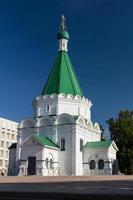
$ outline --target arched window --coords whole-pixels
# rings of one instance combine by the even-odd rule
[[[98,162],[98,169],[103,169],[104,167],[104,160],[100,159]]]
[[[66,139],[62,138],[61,139],[60,145],[61,151],[65,151],[65,140]]]
[[[80,151],[83,151],[83,141],[84,140],[80,139]]]
[[[53,169],[54,168],[53,164],[54,164],[52,159],[50,159],[50,169]]]
[[[96,165],[95,160],[91,160],[90,163],[90,169],[95,169]]]
[[[48,158],[46,158],[45,163],[47,170],[49,167],[49,162]]]

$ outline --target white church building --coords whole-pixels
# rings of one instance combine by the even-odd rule
[[[68,55],[68,51],[67,46],[69,38],[69,35],[66,29],[65,19],[63,15],[61,18],[60,30],[57,36],[59,47],[57,56],[42,93],[33,100],[33,117],[24,120],[19,124],[17,147],[10,148],[10,151],[12,163],[10,163],[10,169],[12,168],[13,162],[15,162],[16,174],[21,175],[37,175],[46,176],[69,175],[100,175],[104,174],[111,175],[115,173],[116,153],[118,149],[114,141],[101,141],[101,131],[98,123],[93,123],[91,120],[91,108],[92,104],[91,101],[84,97],[83,93]],[[11,153],[16,151],[16,155]]]

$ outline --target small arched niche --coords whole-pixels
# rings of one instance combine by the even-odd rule
[[[20,128],[31,128],[35,127],[36,123],[37,122],[33,119],[26,119],[24,120],[20,123],[19,129]]]
[[[74,121],[72,116],[68,114],[63,114],[59,115],[55,123],[57,124],[55,125],[62,125],[65,124],[63,125],[68,124],[72,124],[73,122]]]
[[[44,116],[38,119],[38,126],[49,126],[53,125],[54,121],[54,119],[52,117],[48,116]]]

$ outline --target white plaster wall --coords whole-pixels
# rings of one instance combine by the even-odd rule
[[[80,151],[80,139],[84,140],[83,141],[83,145],[84,145],[88,142],[95,141],[100,141],[100,133],[97,133],[88,129],[88,128],[83,125],[80,125],[76,124],[75,139],[74,137],[73,143],[75,143],[75,148],[74,152],[75,156],[75,175],[83,175],[83,153],[84,152]]]
[[[71,175],[72,173],[72,125],[59,125],[61,126],[57,126],[57,139],[56,143],[60,145],[60,141],[62,137],[63,138],[65,139],[65,151],[59,151],[58,159],[59,163],[59,168],[61,176],[62,175]]]
[[[111,159],[116,160],[116,151],[113,147],[112,145],[111,145],[108,151],[108,157],[111,161]]]
[[[63,113],[65,113],[75,116],[79,115],[84,116],[85,119],[91,119],[91,113],[90,109],[92,105],[90,100],[89,102],[88,99],[82,98],[81,97],[77,95],[74,97],[73,95],[69,94],[68,95],[62,94],[58,95],[54,94],[51,95],[39,96],[35,98],[35,99],[33,102],[33,110],[34,116],[37,117],[47,115],[59,115]],[[47,106],[49,106],[49,111],[47,111]]]
[[[42,149],[44,148],[39,145],[33,146],[34,145],[29,146],[31,145],[27,146],[23,146],[22,148],[21,155],[21,160],[28,160],[28,157],[32,156],[36,156],[37,161],[38,160],[42,160]]]
[[[76,133],[76,137],[75,146],[76,150],[75,148],[75,160],[76,166],[75,171],[75,175],[83,175],[83,151],[80,151],[80,139],[83,139],[83,143],[84,141],[84,137],[80,134]]]
[[[100,141],[101,135],[100,130],[97,130],[97,126],[95,123],[93,127],[91,120],[91,113],[90,109],[92,104],[87,99],[76,96],[61,94],[59,95],[53,94],[51,95],[39,96],[34,100],[33,105],[34,113],[34,117],[37,117],[36,120],[32,120],[28,123],[31,127],[25,127],[20,130],[21,133],[19,138],[19,142],[18,149],[21,148],[21,144],[30,136],[36,134],[40,134],[48,137],[54,142],[60,146],[60,142],[61,138],[65,138],[65,151],[60,151],[59,149],[58,156],[58,163],[59,163],[58,167],[60,175],[83,175],[83,152],[80,151],[80,139],[83,139],[84,146],[86,142],[95,141]],[[21,159],[23,158],[26,151],[31,154],[32,148],[28,143],[28,147],[22,148],[22,155],[20,149],[17,154],[17,158],[20,158],[21,153]],[[79,116],[83,119],[83,123],[75,122],[75,118],[71,116]],[[60,118],[65,119],[64,122],[60,122]],[[45,153],[44,153],[42,157],[44,160]],[[49,106],[49,111],[47,110],[47,106]],[[35,154],[34,149],[32,154]],[[49,124],[47,126],[47,119]],[[33,127],[31,126],[33,123]],[[52,115],[53,117],[49,116]]]
[[[110,160],[109,166],[111,170],[110,169],[110,174],[112,174],[112,166],[115,159],[116,161],[116,155],[117,151],[114,149],[112,145],[111,145],[108,151],[108,156],[109,162]]]
[[[66,124],[68,121],[68,123],[72,123],[73,119],[70,115],[64,114],[63,115],[59,115],[55,120],[53,125],[50,125],[46,126],[41,123],[41,127],[38,127],[37,132],[40,134],[48,137],[54,142],[60,146],[60,142],[61,138],[65,138],[65,147],[66,145],[65,151],[59,151],[58,153],[59,171],[60,175],[82,175],[83,173],[83,156],[81,151],[80,150],[80,139],[84,139],[83,140],[85,146],[86,142],[93,141],[99,141],[100,139],[100,133],[95,131],[92,124],[92,130],[87,127],[85,123],[85,120],[83,124],[76,124],[70,125],[72,124]],[[21,143],[25,141],[25,139],[34,134],[35,129],[33,128],[29,129],[23,129],[22,132]],[[40,117],[39,120],[41,119]]]
[[[55,149],[48,147],[49,148],[44,148],[43,151],[43,164],[42,162],[43,170],[43,175],[48,176],[55,176],[59,174],[59,170],[58,155],[58,151],[60,150],[56,149]],[[50,161],[51,158],[54,162],[53,167],[53,169],[50,169],[50,165],[48,163],[48,168],[46,164],[46,159],[48,159]]]
[[[39,135],[42,135],[47,137],[53,141],[54,142],[56,142],[52,139],[54,139],[53,136],[53,131],[52,126],[48,126],[44,127],[40,127],[38,130],[40,131],[38,131]]]
[[[106,149],[85,149],[84,152],[84,175],[91,175],[89,174],[95,175],[110,174],[110,173],[108,169],[109,168],[108,164],[106,164],[107,161],[109,161],[108,156],[108,150]],[[92,160],[95,160],[96,162],[96,168],[94,170],[90,170],[89,162]],[[105,164],[104,167],[103,171],[102,169],[98,169],[98,162],[100,159],[104,160]]]
[[[87,162],[93,159],[97,161],[100,159],[104,159],[102,160],[107,161],[108,159],[108,150],[106,149],[100,149],[102,150],[98,149],[90,149],[92,150],[85,149],[84,152],[84,162]]]
[[[83,137],[84,144],[88,143],[86,142],[96,141],[100,141],[101,139],[101,133],[99,133],[95,131],[88,128],[88,127],[77,124],[76,125],[76,130],[77,134],[81,135],[81,137]]]
[[[17,144],[16,157],[16,174],[18,173],[19,169],[19,163],[21,158],[22,144],[31,136],[35,134],[35,129],[33,128],[19,128],[19,131],[17,140]]]
[[[36,170],[37,175],[44,175],[49,176],[54,175],[58,175],[59,171],[58,164],[58,149],[50,147],[44,147],[40,145],[36,142],[33,145],[32,140],[32,138],[31,138],[22,146],[21,157],[21,167],[25,167],[27,170],[28,164],[28,157],[31,156],[35,156],[36,158]],[[54,162],[53,166],[55,167],[52,169],[50,169],[50,166],[46,167],[46,158],[50,159],[49,160],[49,162],[51,158]],[[40,172],[38,171],[39,169],[41,170]]]
[[[26,139],[27,141],[27,138],[35,134],[35,129],[33,128],[23,128],[21,131],[21,139],[19,143],[21,145]]]
[[[76,116],[81,115],[79,116],[84,116],[85,119],[90,119],[91,117],[90,108],[88,106],[81,102],[76,102],[68,100],[67,101],[63,101],[59,100],[58,105],[57,115],[61,115],[59,114],[66,113],[72,115],[72,116]]]
[[[76,159],[75,155],[76,149],[76,141],[75,143],[76,139],[76,126],[73,126],[72,131],[72,150],[71,148],[72,152],[72,175],[76,175]]]

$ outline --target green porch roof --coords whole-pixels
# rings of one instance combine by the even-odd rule
[[[47,81],[41,94],[42,95],[51,94],[55,93],[58,94],[62,93],[67,94],[71,94],[74,96],[76,95],[83,96],[83,93],[76,75],[68,55],[67,52],[63,51],[62,51],[60,52],[59,52],[54,64],[50,73]]]
[[[109,140],[105,141],[101,141],[91,142],[87,142],[84,146],[84,148],[91,148],[89,149],[94,148],[109,148],[110,146],[113,142],[114,141],[110,141]]]
[[[33,138],[39,143],[44,146],[46,145],[52,147],[59,148],[59,146],[57,145],[51,140],[47,137],[42,135],[34,135]]]

